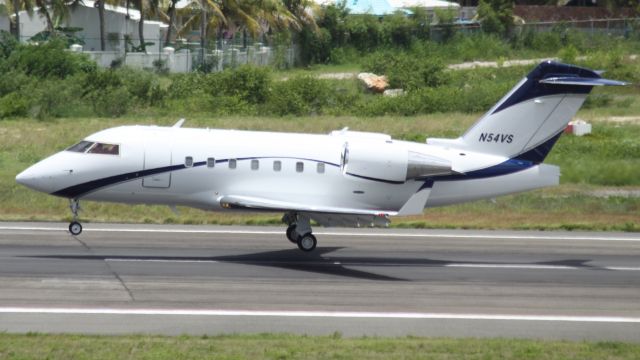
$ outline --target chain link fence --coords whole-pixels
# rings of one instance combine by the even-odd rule
[[[616,36],[628,38],[634,35],[640,35],[637,30],[640,30],[640,18],[610,18],[606,19],[599,19],[559,21],[532,22],[521,24],[517,24],[514,29],[515,34],[525,33],[529,31],[534,32],[543,32],[563,30],[574,30],[584,32],[593,35],[603,35]],[[431,26],[430,31],[430,36],[431,40],[439,41],[446,38],[448,33],[455,32],[469,35],[482,32],[482,27],[480,23],[473,21],[468,21],[463,23],[436,25]]]

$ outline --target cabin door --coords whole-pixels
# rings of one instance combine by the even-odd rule
[[[159,172],[150,176],[144,177],[142,183],[143,187],[152,188],[169,188],[171,181],[171,172],[168,170],[171,165],[171,149],[164,144],[148,142],[145,149],[144,166],[144,170],[156,170]]]

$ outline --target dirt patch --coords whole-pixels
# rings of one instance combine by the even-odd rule
[[[636,124],[640,124],[640,116],[613,116],[609,117],[599,118],[596,120],[600,121],[616,123]]]
[[[617,197],[636,198],[640,197],[640,189],[600,189],[592,191],[586,193],[591,196],[602,198]]]

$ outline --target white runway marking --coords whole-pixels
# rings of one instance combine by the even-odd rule
[[[525,315],[503,314],[466,314],[444,313],[416,313],[394,312],[353,312],[331,311],[271,311],[249,310],[214,310],[164,309],[131,309],[109,308],[40,308],[18,307],[0,307],[0,314],[49,314],[72,315],[135,315],[158,316],[244,316],[269,317],[333,318],[376,319],[435,319],[458,320],[488,320],[511,321],[536,321],[569,322],[620,323],[640,323],[640,317],[589,316],[553,315]]]
[[[400,233],[389,232],[371,233],[318,231],[313,233],[317,235],[334,236],[357,237],[390,237],[413,238],[441,238],[464,239],[490,239],[525,240],[553,240],[576,241],[623,241],[640,242],[640,237],[598,236],[576,236],[569,234],[565,236],[549,235],[520,235],[498,234],[468,234]],[[261,235],[283,235],[285,230],[264,231],[266,230],[235,230],[189,229],[168,229],[136,228],[92,228],[85,225],[85,232],[118,232],[141,233],[163,233],[186,234],[238,234]],[[65,226],[57,227],[11,226],[0,226],[0,230],[27,231],[61,231],[68,232]]]

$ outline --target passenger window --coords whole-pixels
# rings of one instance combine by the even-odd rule
[[[208,158],[207,159],[207,167],[210,168],[214,168],[215,166],[215,158],[210,158],[212,157]]]
[[[296,165],[296,172],[303,172],[304,170],[304,163],[302,162],[297,162]]]
[[[229,168],[231,169],[235,169],[237,165],[237,160],[235,159],[231,159],[227,162],[229,163]]]
[[[119,155],[119,145],[111,144],[99,143],[95,143],[87,152],[87,153],[96,154]]]
[[[317,163],[317,172],[321,174],[325,172],[325,164],[323,163]]]
[[[86,141],[82,141],[68,148],[67,151],[82,153],[84,153],[95,143],[87,141]]]
[[[273,162],[273,170],[277,172],[281,171],[282,166],[281,161],[277,160]]]
[[[251,160],[251,169],[254,170],[258,170],[259,168],[259,160],[253,159],[255,160]]]
[[[193,157],[189,156],[185,157],[185,166],[188,167],[192,167],[193,165]]]

